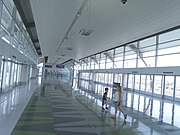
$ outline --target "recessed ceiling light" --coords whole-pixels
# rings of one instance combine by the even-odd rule
[[[77,13],[77,17],[80,17],[81,13]]]
[[[66,47],[67,50],[72,50],[74,48],[72,47]]]

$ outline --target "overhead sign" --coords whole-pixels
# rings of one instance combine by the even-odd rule
[[[57,67],[55,68],[64,68],[64,65],[60,64],[55,66]]]
[[[163,72],[163,74],[173,74],[173,72]]]
[[[46,68],[52,68],[52,65],[45,65]]]

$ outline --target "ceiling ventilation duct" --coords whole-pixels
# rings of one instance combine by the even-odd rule
[[[84,29],[86,28],[82,29],[78,32],[82,35],[87,36],[88,36],[94,31],[90,29]]]

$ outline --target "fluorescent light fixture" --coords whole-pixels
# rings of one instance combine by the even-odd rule
[[[2,40],[3,40],[9,44],[10,44],[10,42],[7,38],[3,37],[2,36]]]

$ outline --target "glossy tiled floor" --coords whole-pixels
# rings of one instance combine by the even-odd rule
[[[3,94],[0,95],[0,135],[7,135],[11,134],[12,131],[22,113],[28,102],[33,93],[37,86],[35,81],[29,81],[31,82],[27,85],[24,85],[16,87],[16,88],[11,91],[7,93]]]
[[[47,84],[41,89],[35,91],[28,104],[27,105],[28,98],[32,95],[33,91],[33,87],[29,88],[21,87],[13,91],[12,93],[19,93],[17,94],[9,94],[8,98],[1,96],[1,106],[0,135],[9,135],[12,130],[14,125],[13,123],[17,123],[11,135],[81,135],[151,135],[180,135],[180,127],[179,112],[180,108],[178,104],[169,103],[164,101],[159,101],[158,99],[154,99],[137,94],[133,93],[126,93],[126,101],[124,109],[128,114],[127,120],[124,121],[122,114],[118,112],[118,116],[116,120],[111,118],[114,112],[114,108],[109,100],[109,108],[106,112],[101,110],[101,98],[94,95],[81,90],[75,91],[63,85]],[[21,113],[24,108],[22,106],[26,107],[18,122],[17,121]],[[25,96],[19,95],[21,92]],[[31,85],[34,86],[34,90],[36,85]]]

